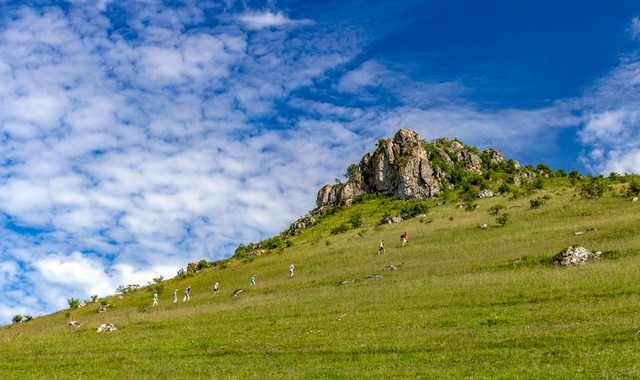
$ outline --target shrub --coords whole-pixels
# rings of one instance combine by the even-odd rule
[[[352,164],[348,166],[345,176],[348,179],[359,172],[359,165],[357,164]]]
[[[402,205],[400,213],[403,218],[410,218],[414,217],[418,215],[425,214],[429,211],[429,206],[423,201],[407,201]]]
[[[284,248],[285,246],[285,242],[281,235],[277,235],[261,242],[261,245],[266,249],[270,250],[280,248]]]
[[[330,232],[331,235],[334,235],[346,232],[350,230],[350,225],[346,223],[343,224],[332,229]]]
[[[19,323],[22,322],[23,318],[22,315],[18,315],[20,314],[16,315],[12,318],[12,321],[15,325],[15,323]]]
[[[631,180],[628,185],[626,191],[627,196],[638,196],[640,193],[640,185],[637,181],[633,180]]]
[[[140,289],[140,285],[134,284],[130,284],[125,286],[124,285],[120,285],[116,290],[117,293],[125,294],[134,292]]]
[[[607,190],[608,186],[603,178],[597,177],[591,177],[587,182],[582,184],[580,188],[580,194],[582,198],[589,199],[596,199],[601,197],[604,193]]]
[[[73,298],[69,298],[71,299],[67,299],[69,306],[70,309],[76,309],[78,308],[80,304],[79,299]]]
[[[245,245],[241,243],[236,249],[234,253],[233,257],[238,258],[242,258],[244,257],[254,249],[254,244],[252,243],[247,244],[249,245]]]
[[[189,274],[182,268],[177,272],[177,277],[181,279],[182,279],[186,278]]]
[[[495,216],[499,214],[501,210],[505,209],[507,207],[503,204],[501,203],[493,206],[487,211],[489,215]]]
[[[501,226],[503,226],[507,223],[509,218],[509,214],[507,213],[501,215],[496,218],[496,223]]]
[[[542,189],[544,185],[544,179],[541,177],[537,177],[530,185],[532,189]]]
[[[353,227],[353,228],[357,228],[361,227],[364,223],[364,217],[363,217],[359,214],[354,214],[356,215],[352,215],[349,221]]]
[[[498,188],[498,192],[501,193],[506,194],[511,192],[511,187],[506,183],[502,183]]]
[[[447,174],[447,178],[452,185],[457,186],[458,186],[464,183],[466,179],[466,172],[461,168],[457,166],[452,167]]]
[[[163,281],[163,277],[161,275],[160,277],[154,278],[152,282],[148,282],[149,286],[148,291],[152,293],[155,292],[159,294],[159,295],[163,294],[164,290],[164,285],[160,283]]]
[[[475,210],[478,206],[476,203],[467,203],[465,206],[465,211],[469,211],[470,212]]]
[[[546,200],[543,198],[538,197],[538,198],[530,200],[530,208],[535,209],[539,208],[540,207],[546,203]]]
[[[210,266],[208,261],[204,259],[203,259],[199,261],[197,265],[197,269],[200,270],[207,268]]]

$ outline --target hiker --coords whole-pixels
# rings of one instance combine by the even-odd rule
[[[384,242],[382,239],[379,244],[378,254],[383,254],[385,253]]]
[[[292,262],[291,265],[289,267],[290,278],[294,276],[294,265]]]
[[[404,247],[406,245],[407,241],[407,233],[406,231],[401,235],[400,239],[401,237],[402,247]]]
[[[213,288],[214,294],[215,295],[217,295],[219,290],[219,281],[216,281]]]
[[[255,274],[251,276],[250,281],[250,286],[256,285],[255,284]]]
[[[153,295],[153,305],[151,306],[155,306],[154,307],[158,305],[158,295],[156,291]]]
[[[183,302],[190,300],[190,286],[189,286],[185,289],[184,294]]]
[[[178,298],[177,292],[179,291],[176,288],[173,293],[173,302],[176,303]]]

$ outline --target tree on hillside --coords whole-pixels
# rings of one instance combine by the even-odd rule
[[[349,165],[345,174],[345,177],[348,179],[352,177],[354,175],[359,172],[359,165],[355,164],[350,164],[352,165]]]

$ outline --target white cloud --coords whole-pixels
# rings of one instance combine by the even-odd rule
[[[576,105],[583,110],[584,126],[577,135],[584,146],[584,152],[581,159],[585,166],[595,173],[607,174],[611,172],[624,173],[640,173],[640,167],[637,159],[640,137],[640,62],[634,55],[623,59],[619,66],[589,88],[583,97],[576,100]]]
[[[359,67],[346,73],[340,80],[338,84],[338,90],[352,92],[356,92],[363,87],[378,86],[384,81],[384,76],[392,75],[396,76],[391,73],[381,64],[375,61],[366,61]]]
[[[640,36],[640,19],[639,17],[635,17],[632,19],[631,28],[631,35],[633,39],[638,39]]]
[[[311,20],[293,20],[288,18],[281,12],[264,11],[260,12],[251,11],[243,14],[238,17],[241,23],[244,24],[247,28],[256,30],[270,28],[277,28],[291,26],[296,26],[310,24]]]
[[[6,219],[0,230],[1,285],[5,296],[0,302],[0,323],[5,323],[16,313],[38,314],[65,307],[67,298],[112,293],[120,284],[144,283],[159,275],[170,278],[190,260],[227,258],[230,247],[268,237],[287,227],[290,222],[314,206],[315,187],[327,174],[321,170],[305,171],[310,159],[296,147],[304,145],[307,151],[322,152],[330,140],[307,141],[319,136],[316,131],[300,136],[286,127],[274,132],[261,131],[259,117],[274,115],[275,102],[286,100],[291,93],[348,60],[354,52],[347,39],[326,33],[289,38],[286,32],[272,34],[272,29],[309,24],[308,20],[289,20],[280,13],[244,14],[243,25],[224,24],[217,28],[183,28],[203,22],[203,10],[186,6],[176,10],[163,7],[162,2],[131,2],[126,14],[110,15],[107,3],[74,2],[65,14],[54,6],[36,12],[27,7],[15,8],[0,28],[0,103],[1,155],[0,174],[0,214]],[[110,29],[113,21],[123,21],[130,30]],[[241,26],[254,29],[251,35],[243,33]],[[330,52],[317,48],[333,43]]]

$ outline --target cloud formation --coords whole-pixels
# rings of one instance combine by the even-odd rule
[[[333,144],[322,129],[262,130],[262,118],[274,117],[276,102],[285,101],[290,94],[348,58],[338,49],[327,53],[313,48],[314,44],[336,39],[332,36],[293,38],[273,32],[250,36],[233,24],[184,31],[185,26],[205,20],[199,9],[167,9],[159,2],[134,3],[124,12],[111,7],[112,3],[84,4],[64,10],[56,5],[39,9],[27,6],[13,8],[11,18],[6,14],[0,34],[0,76],[5,85],[0,90],[2,136],[0,176],[0,209],[2,217],[2,286],[10,299],[0,306],[0,319],[5,320],[15,313],[40,313],[64,307],[67,298],[111,294],[119,284],[143,283],[159,275],[171,278],[188,260],[227,258],[239,243],[259,240],[278,232],[313,206],[314,187],[327,179],[324,172],[304,168],[313,165],[311,156],[300,157],[300,146],[317,155]],[[287,44],[306,46],[304,54],[290,53]],[[278,18],[264,24],[286,21],[280,12]]]
[[[312,24],[312,21],[307,19],[299,20],[293,20],[287,17],[281,12],[273,12],[268,10],[260,12],[252,11],[246,12],[238,16],[238,19],[247,29],[258,30],[269,28],[275,28],[297,26]]]

